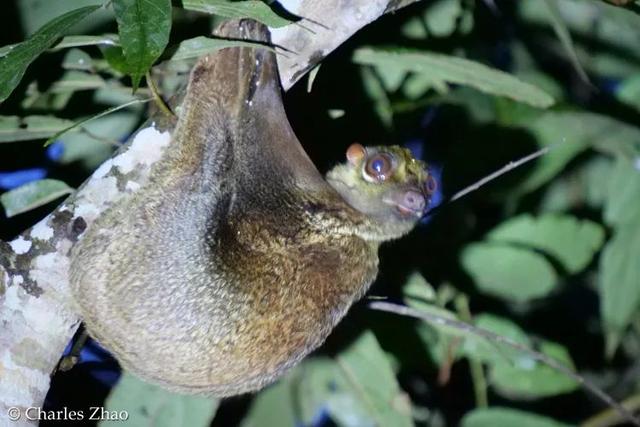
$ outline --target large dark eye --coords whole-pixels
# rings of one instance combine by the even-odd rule
[[[365,168],[366,173],[372,178],[378,181],[384,181],[390,176],[392,168],[392,160],[390,156],[386,154],[380,153],[375,155],[368,159]]]

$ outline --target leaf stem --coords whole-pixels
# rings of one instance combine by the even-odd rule
[[[471,378],[472,378],[475,399],[477,407],[484,408],[488,407],[487,381],[481,361],[471,358],[467,358],[470,365]],[[465,294],[460,294],[455,298],[454,303],[459,316],[465,322],[470,323],[473,321],[469,306],[468,298]]]
[[[162,112],[171,117],[177,117],[174,113],[170,108],[165,102],[160,95],[158,89],[153,80],[149,71],[146,74],[146,80],[153,97],[155,103]]]
[[[136,99],[120,105],[115,107],[110,108],[99,113],[95,115],[84,119],[79,121],[68,127],[58,132],[48,139],[47,140],[44,145],[45,147],[56,141],[60,136],[73,129],[79,127],[92,120],[100,118],[109,114],[120,110],[132,105],[149,102],[153,99],[149,98],[147,99]]]

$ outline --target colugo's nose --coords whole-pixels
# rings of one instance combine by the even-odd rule
[[[414,211],[422,211],[425,207],[426,201],[424,196],[420,193],[415,191],[410,190],[405,193],[403,203],[404,206]]]

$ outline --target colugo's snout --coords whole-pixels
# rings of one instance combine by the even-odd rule
[[[404,193],[402,202],[402,206],[411,211],[417,213],[422,214],[426,206],[426,202],[425,197],[421,193],[411,190]]]

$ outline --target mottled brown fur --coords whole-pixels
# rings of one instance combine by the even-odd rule
[[[76,302],[90,333],[111,351],[125,368],[146,379],[175,391],[227,396],[257,389],[272,381],[322,343],[353,302],[362,296],[377,274],[377,251],[381,233],[385,226],[351,207],[320,175],[302,149],[289,126],[282,105],[274,55],[265,49],[230,48],[202,58],[193,70],[173,138],[162,159],[154,165],[149,182],[130,197],[115,205],[92,224],[72,252],[71,281]],[[225,36],[266,41],[268,37],[265,28],[250,21],[227,23],[220,32]],[[411,229],[413,222],[395,234],[396,238]]]

